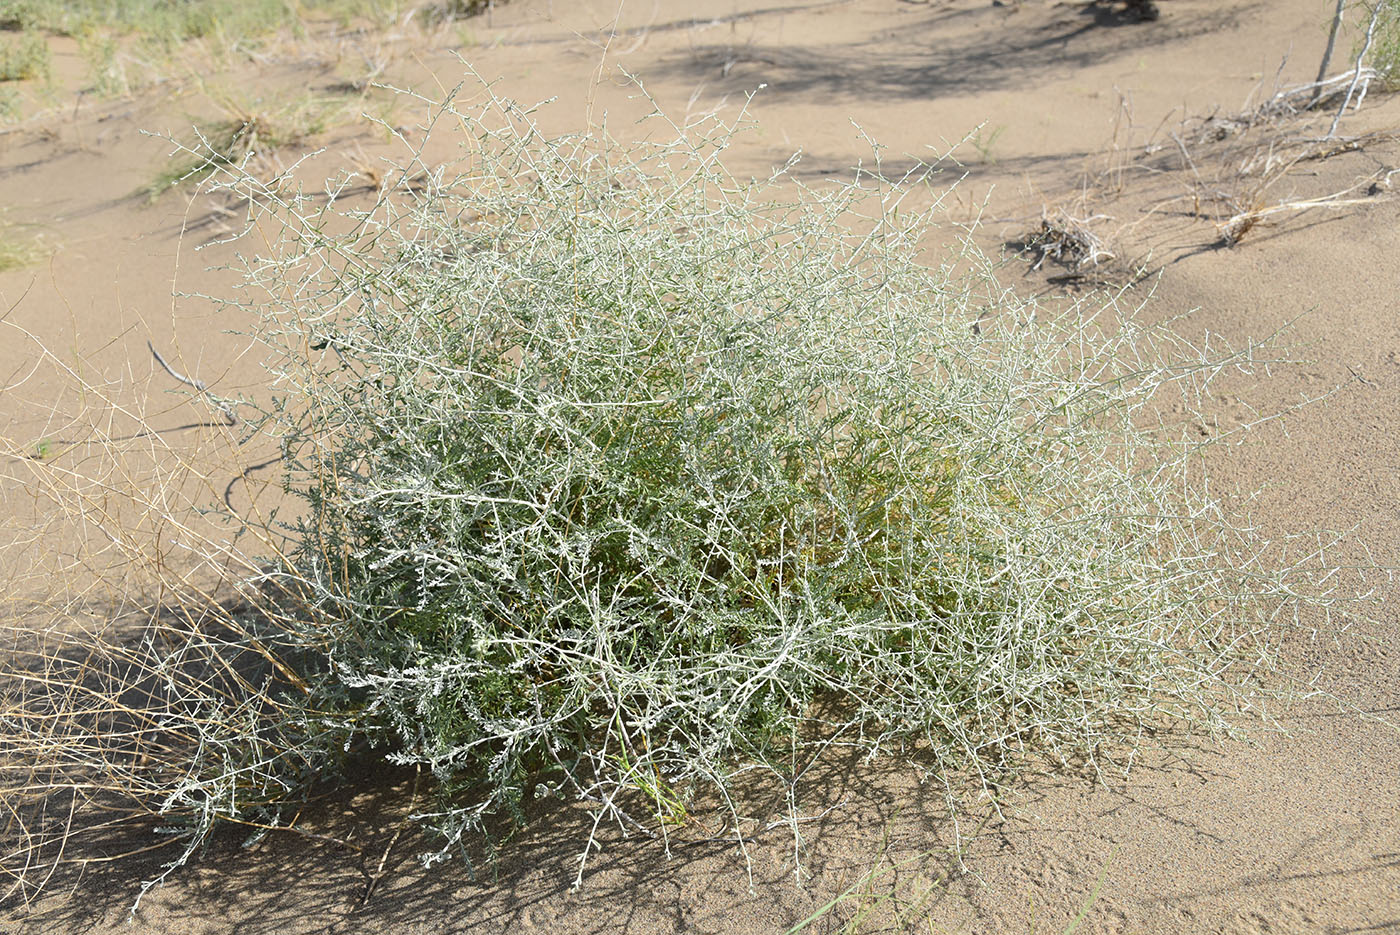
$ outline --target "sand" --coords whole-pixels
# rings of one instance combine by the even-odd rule
[[[1047,209],[1087,218],[1118,256],[1103,272],[1009,259],[1000,273],[1012,287],[1049,296],[1133,280],[1128,297],[1153,321],[1191,312],[1175,325],[1187,338],[1244,344],[1286,327],[1298,361],[1252,379],[1224,379],[1203,436],[1325,393],[1328,397],[1211,454],[1217,484],[1262,489],[1253,513],[1264,532],[1354,528],[1340,557],[1399,565],[1400,270],[1400,145],[1385,132],[1400,125],[1400,99],[1373,94],[1343,132],[1374,135],[1359,150],[1295,163],[1264,191],[1234,170],[1264,140],[1325,132],[1330,114],[1202,142],[1202,117],[1243,113],[1284,85],[1311,80],[1321,53],[1331,0],[1161,0],[1162,18],[1146,24],[1077,3],[871,0],[771,3],[748,0],[613,3],[516,0],[492,13],[427,37],[414,30],[351,31],[326,23],[259,56],[208,67],[216,83],[274,94],[329,90],[363,59],[384,61],[383,80],[438,94],[463,80],[461,58],[519,101],[558,98],[541,117],[549,129],[577,129],[590,113],[621,135],[645,106],[616,74],[624,66],[671,112],[719,107],[733,115],[749,91],[760,129],[740,140],[730,167],[757,174],[803,150],[798,176],[813,182],[869,156],[859,131],[881,141],[893,158],[929,158],[965,138],[949,222],[982,218],[976,237],[994,253],[1036,229]],[[1147,738],[1128,775],[1033,774],[1011,792],[1004,818],[989,820],[958,862],[941,790],[890,767],[834,763],[805,789],[800,876],[787,828],[759,833],[745,862],[732,843],[690,839],[667,856],[657,842],[609,831],[578,892],[571,891],[585,815],[563,806],[546,809],[473,880],[459,863],[423,871],[413,832],[395,837],[411,783],[402,775],[375,776],[326,805],[317,827],[361,849],[285,834],[243,848],[237,836],[220,836],[199,860],[147,895],[130,924],[129,907],[159,859],[87,864],[24,905],[5,907],[0,929],[31,932],[748,932],[783,931],[873,868],[888,867],[900,899],[920,901],[908,930],[963,933],[1062,932],[1092,897],[1078,931],[1112,933],[1400,932],[1400,732],[1380,720],[1400,712],[1400,620],[1384,601],[1375,622],[1342,637],[1290,638],[1284,662],[1340,700],[1299,700],[1276,710],[1278,728],[1242,738]],[[140,421],[73,391],[72,376],[40,356],[41,344],[161,432],[128,451],[128,469],[147,477],[177,450],[196,460],[223,452],[218,419],[177,395],[146,349],[147,339],[222,393],[256,392],[263,375],[235,312],[171,292],[223,294],[233,277],[207,268],[231,256],[213,241],[239,223],[204,196],[131,197],[159,168],[170,144],[141,130],[178,132],[215,109],[193,80],[178,77],[118,100],[74,95],[0,134],[0,197],[10,222],[36,225],[53,255],[36,266],[0,273],[0,418],[5,438],[54,439],[75,450],[97,412],[114,436]],[[38,546],[8,568],[17,592],[29,568],[46,568],[45,584],[80,597],[109,569],[93,535],[14,487],[24,468],[9,462],[0,529],[40,531]],[[1221,200],[1201,207],[1189,193],[1209,189],[1259,207],[1341,194],[1348,203],[1274,213],[1227,248],[1218,225],[1232,214]],[[389,147],[370,124],[348,118],[306,144],[327,149],[322,165],[371,158]],[[76,46],[56,41],[58,84],[81,85]],[[405,105],[387,115],[411,135],[419,114]],[[834,932],[853,910],[847,904],[814,928]]]

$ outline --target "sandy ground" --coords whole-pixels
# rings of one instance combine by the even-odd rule
[[[1313,78],[1331,0],[1163,0],[1161,20],[1145,24],[1075,3],[893,0],[630,2],[519,1],[436,35],[320,28],[307,38],[210,71],[213,84],[268,95],[335,91],[364,62],[383,63],[382,79],[435,94],[461,81],[464,61],[519,101],[558,98],[541,117],[549,129],[574,129],[605,114],[617,136],[644,107],[615,71],[626,67],[668,111],[736,110],[750,90],[760,129],[740,141],[730,168],[761,173],[802,149],[798,177],[814,182],[869,156],[855,123],[897,158],[927,158],[966,138],[949,223],[982,218],[977,237],[994,254],[1037,228],[1044,211],[1084,217],[1118,256],[1102,273],[1010,258],[1001,273],[1015,289],[1052,295],[1140,274],[1128,295],[1152,320],[1192,312],[1176,326],[1186,337],[1243,344],[1287,326],[1299,360],[1262,379],[1224,381],[1203,435],[1327,392],[1331,396],[1212,454],[1219,484],[1262,489],[1254,513],[1265,532],[1356,527],[1346,557],[1400,565],[1396,509],[1400,460],[1400,187],[1399,100],[1375,95],[1342,128],[1365,146],[1249,176],[1238,171],[1247,158],[1289,138],[1325,132],[1329,116],[1216,134],[1201,119],[1243,113],[1282,85]],[[835,762],[806,785],[800,883],[789,829],[770,828],[750,844],[748,868],[732,843],[687,839],[667,859],[659,843],[610,834],[577,893],[570,890],[586,816],[563,806],[546,811],[474,881],[458,863],[425,872],[413,860],[422,843],[393,837],[410,785],[403,775],[376,776],[325,806],[318,827],[359,844],[361,852],[299,837],[271,837],[246,850],[225,837],[127,916],[138,886],[160,862],[92,863],[0,917],[0,929],[39,932],[779,932],[876,867],[905,900],[922,900],[919,932],[1062,932],[1099,887],[1078,931],[1112,933],[1400,932],[1400,732],[1376,719],[1400,713],[1400,620],[1385,602],[1376,622],[1344,637],[1290,640],[1286,663],[1343,701],[1300,701],[1278,712],[1279,729],[1244,740],[1178,739],[1148,742],[1127,777],[1028,776],[1003,819],[988,821],[958,865],[940,788],[915,786],[902,771]],[[36,225],[53,256],[37,266],[0,274],[0,414],[6,438],[54,439],[78,467],[95,413],[115,438],[145,422],[159,431],[130,440],[123,469],[148,482],[177,451],[197,461],[229,444],[215,417],[175,395],[144,346],[148,339],[224,394],[256,391],[262,374],[233,313],[171,291],[218,294],[230,286],[227,248],[196,249],[237,225],[215,202],[174,192],[151,204],[132,196],[162,164],[170,144],[141,130],[182,132],[192,117],[218,113],[194,80],[176,79],[119,100],[73,98],[0,134],[0,196],[8,221]],[[82,597],[87,575],[107,575],[101,543],[24,486],[24,466],[8,462],[0,523],[35,546],[5,553],[15,597],[36,567],[49,587]],[[366,122],[347,119],[314,139],[329,169],[389,148]],[[1276,211],[1228,248],[1218,226],[1243,206],[1262,208],[1339,194],[1345,204]],[[411,135],[420,113],[375,91],[350,107],[372,109]],[[58,45],[59,81],[79,82],[76,49]],[[845,905],[815,928],[834,931],[851,913]],[[57,360],[103,392],[82,394]],[[384,872],[367,904],[363,897],[385,851]],[[208,477],[208,490],[227,493],[232,477]]]

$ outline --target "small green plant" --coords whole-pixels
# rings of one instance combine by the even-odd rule
[[[40,237],[30,232],[26,225],[19,225],[0,220],[0,271],[6,271],[25,267],[37,262],[47,255]]]
[[[947,880],[946,872],[931,880],[922,880],[916,870],[933,852],[920,853],[898,860],[889,857],[891,818],[883,828],[880,845],[869,868],[841,891],[806,917],[785,930],[784,935],[796,935],[812,930],[819,922],[825,931],[833,931],[843,935],[856,935],[868,931],[919,931],[929,905]],[[876,929],[867,929],[867,925],[878,920],[881,924]],[[832,927],[840,916],[839,928]],[[912,883],[902,878],[913,877]]]
[[[614,763],[629,785],[642,792],[647,800],[652,814],[664,825],[679,826],[685,824],[691,816],[682,797],[661,776],[653,764],[649,769],[634,764],[626,750],[622,749],[613,757]]]
[[[121,59],[119,44],[114,38],[91,31],[79,38],[79,51],[85,62],[93,91],[99,95],[109,97],[127,93],[132,89]]]
[[[50,55],[47,43],[41,33],[26,31],[17,36],[0,36],[0,81],[47,79],[50,74]]]
[[[984,164],[996,164],[997,158],[992,151],[1007,127],[999,125],[984,135],[985,126],[979,127],[969,140]]]
[[[35,444],[35,456],[42,460],[49,458],[54,452],[54,446],[52,440],[48,439],[42,439]]]
[[[1086,899],[1073,919],[1064,931],[1064,935],[1073,935],[1088,915],[1098,898],[1109,869],[1119,849],[1116,845],[1096,876],[1095,881]]]

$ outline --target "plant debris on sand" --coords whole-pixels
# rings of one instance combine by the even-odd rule
[[[1088,226],[1096,221],[1109,219],[1102,214],[1080,219],[1061,209],[1053,211],[1043,210],[1039,229],[1024,237],[1021,241],[1009,244],[1025,251],[1035,251],[1038,255],[1031,268],[1038,271],[1048,258],[1077,273],[1115,259],[1115,255],[1098,235]]]
[[[9,862],[23,891],[44,874],[35,848],[83,826],[53,814],[51,792],[177,823],[180,865],[221,822],[271,829],[290,823],[312,783],[343,775],[355,750],[430,772],[436,804],[417,815],[443,838],[431,861],[462,852],[467,836],[545,794],[587,803],[597,817],[666,836],[702,797],[725,802],[739,775],[771,777],[797,814],[801,768],[833,743],[907,758],[958,796],[998,783],[1029,755],[1110,765],[1146,730],[1174,724],[1221,730],[1252,699],[1274,629],[1307,606],[1332,607],[1322,545],[1263,542],[1208,494],[1184,426],[1159,421],[1164,393],[1190,410],[1216,372],[1266,364],[1258,347],[1209,354],[1136,320],[1111,297],[1053,313],[1003,291],[973,246],[933,268],[919,262],[939,202],[926,173],[886,180],[878,158],[847,183],[808,189],[783,174],[755,182],[727,174],[721,157],[732,131],[709,119],[678,127],[652,115],[670,142],[623,146],[604,132],[546,138],[523,108],[488,92],[479,108],[441,107],[431,133],[462,132],[461,162],[387,176],[373,205],[343,205],[335,188],[294,198],[287,179],[260,180],[211,155],[212,176],[252,205],[257,232],[281,238],[247,261],[241,304],[256,311],[273,381],[260,407],[238,402],[241,426],[282,440],[285,490],[302,503],[294,518],[240,515],[228,540],[180,538],[240,579],[240,601],[219,603],[173,577],[145,634],[116,643],[75,637],[63,652],[20,653],[0,722],[6,750]],[[730,831],[742,845],[745,819],[733,804]]]

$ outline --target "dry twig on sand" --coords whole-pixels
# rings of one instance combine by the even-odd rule
[[[1355,99],[1355,109],[1359,109],[1372,82],[1382,77],[1376,69],[1362,65],[1328,78],[1282,89],[1257,107],[1231,116],[1214,115],[1205,119],[1197,136],[1197,143],[1217,142],[1246,131],[1260,124],[1269,123],[1297,115],[1341,99],[1344,110]]]
[[[1358,54],[1353,76],[1344,99],[1333,120],[1327,135],[1328,140],[1335,135],[1342,117],[1345,113],[1360,85],[1360,96],[1357,100],[1356,109],[1359,109],[1369,86],[1369,78],[1364,85],[1361,81],[1365,59],[1372,46],[1380,17],[1385,5],[1382,1],[1374,5],[1366,31],[1362,48]]]
[[[174,369],[155,348],[152,342],[148,340],[147,344],[157,363],[175,380],[191,387],[201,394],[226,417],[230,426],[238,424],[238,420],[230,406],[212,394],[202,380],[183,375]]]
[[[1261,221],[1274,215],[1294,211],[1301,211],[1319,207],[1339,207],[1365,203],[1368,199],[1360,198],[1343,198],[1355,188],[1321,197],[1283,202],[1266,207],[1251,207],[1240,210],[1227,220],[1217,225],[1220,231],[1223,244],[1227,246],[1234,246]]]

